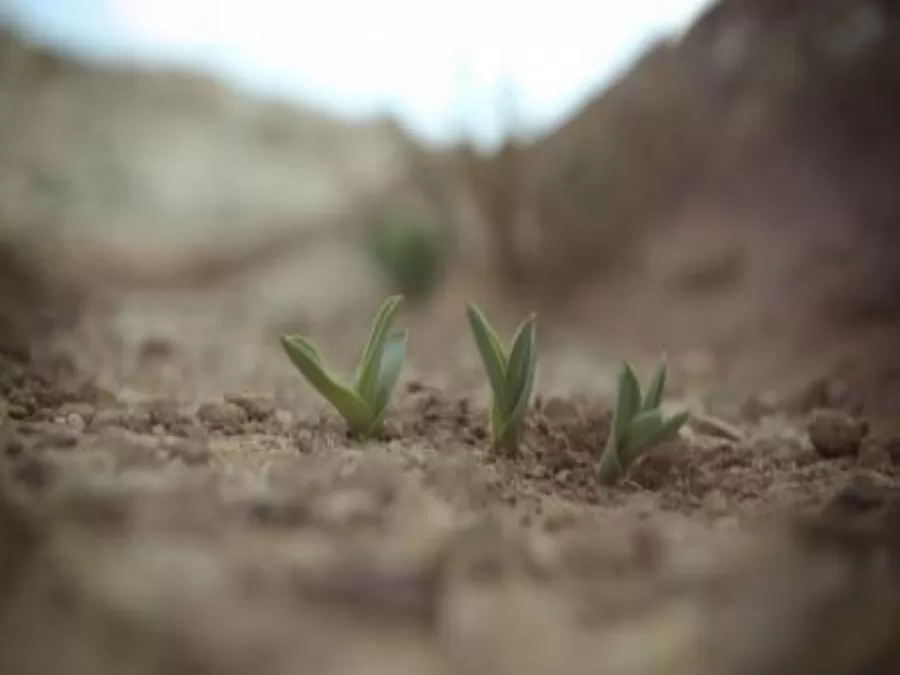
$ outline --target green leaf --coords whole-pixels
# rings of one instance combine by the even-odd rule
[[[506,351],[503,342],[494,328],[487,320],[483,313],[474,303],[470,303],[467,308],[468,311],[476,315],[485,329],[496,352],[500,355],[505,367],[506,361]]]
[[[655,409],[638,413],[631,421],[626,436],[626,441],[629,443],[637,442],[639,445],[645,443],[647,439],[654,437],[660,430],[664,428],[664,422],[662,414],[659,409]]]
[[[641,404],[640,384],[632,367],[627,362],[623,362],[618,378],[617,395],[613,417],[606,445],[600,459],[598,471],[598,477],[601,484],[610,485],[617,483],[624,474],[628,463],[625,456],[626,445],[632,420],[639,411]]]
[[[531,314],[518,328],[511,343],[511,352],[507,366],[506,379],[509,386],[510,398],[510,404],[514,409],[517,404],[525,387],[527,386],[529,377],[533,377],[534,364],[536,357],[536,314]]]
[[[598,467],[598,478],[602,484],[611,485],[619,481],[632,463],[644,452],[657,443],[676,434],[678,430],[688,419],[687,410],[665,420],[659,408],[666,383],[667,369],[664,360],[657,368],[646,393],[642,401],[640,384],[632,367],[625,361],[619,376],[616,407],[614,413],[609,437]]]
[[[511,383],[511,390],[514,396],[512,409],[508,413],[499,434],[503,444],[510,453],[515,452],[521,427],[527,411],[533,389],[536,371],[536,316],[532,315],[527,321],[525,328],[519,335],[514,345],[509,364],[509,376]]]
[[[293,336],[284,336],[282,339],[282,344],[284,344],[284,340],[291,340],[301,347],[306,353],[308,357],[313,359],[324,368],[326,368],[326,362],[319,348],[310,340],[299,335],[295,335]]]
[[[625,440],[631,420],[639,411],[641,403],[640,385],[633,369],[626,361],[622,367],[618,380],[618,387],[616,404],[611,432],[615,437],[617,445],[621,446]]]
[[[361,431],[369,426],[373,417],[372,412],[364,400],[349,386],[341,381],[339,377],[329,372],[325,366],[318,350],[312,342],[301,336],[282,336],[280,341],[289,358],[316,391],[336,409],[354,431]]]
[[[687,411],[679,413],[665,421],[659,409],[639,414],[634,418],[630,435],[624,452],[626,465],[629,465],[643,453],[662,441],[674,436],[682,425],[687,421],[688,415]]]
[[[658,440],[665,428],[661,412],[657,409],[642,412],[635,416],[630,423],[621,454],[621,460],[626,468],[632,464],[642,453],[646,449]]]
[[[641,409],[645,412],[659,407],[661,403],[667,377],[667,366],[664,359],[657,367],[647,391],[645,395]]]
[[[514,409],[502,422],[497,434],[497,440],[499,444],[507,450],[510,454],[514,454],[517,450],[518,440],[530,401],[530,397],[532,386],[534,369],[532,368],[525,388],[523,389]]]
[[[662,438],[673,437],[688,420],[690,416],[689,411],[685,410],[672,416],[664,422],[664,429],[662,433]]]
[[[601,484],[606,485],[613,485],[619,482],[625,473],[625,467],[621,459],[620,452],[620,447],[616,440],[614,425],[610,430],[606,445],[600,458],[598,469],[598,479]]]
[[[380,418],[383,414],[399,379],[405,359],[407,344],[407,331],[399,331],[391,334],[386,341],[383,353],[380,360],[381,369],[376,382],[375,395],[372,408],[375,415]]]
[[[504,417],[503,413],[494,401],[491,401],[490,429],[491,435],[491,439],[495,445],[500,445],[501,434],[503,433]]]
[[[495,440],[495,447],[500,449],[506,456],[511,458],[517,456],[519,445],[521,432],[521,428],[512,424],[507,424],[502,431],[497,436]]]
[[[384,301],[374,319],[369,339],[364,349],[357,375],[355,387],[360,396],[373,409],[378,380],[381,369],[381,360],[389,334],[389,329],[398,308],[403,298],[399,294],[388,298]]]
[[[467,308],[467,315],[476,345],[481,356],[493,393],[493,401],[505,415],[511,408],[509,386],[506,378],[507,360],[500,342],[495,331],[491,327],[484,316],[474,305],[470,304]]]

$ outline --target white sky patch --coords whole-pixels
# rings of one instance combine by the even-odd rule
[[[406,126],[432,140],[448,140],[462,124],[488,144],[502,134],[504,121],[498,118],[498,96],[502,87],[512,87],[521,123],[529,130],[542,130],[568,114],[657,37],[683,30],[711,0],[635,0],[615,3],[582,0],[252,0],[14,0],[25,8],[45,2],[43,15],[51,4],[95,13],[117,29],[114,40],[130,40],[145,54],[206,67],[258,90],[304,100],[345,116],[359,117],[386,112],[399,116]]]

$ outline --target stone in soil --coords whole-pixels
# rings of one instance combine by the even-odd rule
[[[864,421],[837,410],[816,410],[808,424],[807,429],[810,441],[813,447],[820,456],[827,459],[834,459],[844,457],[856,457],[868,432],[868,424]]]

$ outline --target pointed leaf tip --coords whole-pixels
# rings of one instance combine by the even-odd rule
[[[371,405],[376,395],[377,381],[380,370],[380,363],[386,342],[390,333],[390,328],[403,297],[399,295],[393,295],[384,300],[374,318],[368,340],[364,348],[356,378],[355,387],[360,396]]]
[[[645,411],[660,407],[667,379],[667,365],[664,357],[660,362],[655,370],[642,403],[641,409]]]
[[[623,362],[619,377],[616,404],[613,422],[613,431],[615,435],[617,444],[621,444],[625,440],[631,420],[639,411],[641,403],[640,385],[636,375],[630,364]]]
[[[533,372],[536,359],[536,323],[532,320],[526,319],[518,328],[513,338],[506,376],[510,394],[510,403],[514,407],[523,393],[528,394],[523,390],[533,377]]]
[[[491,387],[495,402],[504,415],[508,413],[512,405],[511,394],[507,378],[507,357],[496,333],[480,310],[473,304],[468,304],[467,309],[467,315],[474,341],[478,350]]]

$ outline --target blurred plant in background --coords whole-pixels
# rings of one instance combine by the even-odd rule
[[[368,254],[391,291],[404,295],[412,305],[422,305],[430,299],[445,277],[449,259],[453,249],[453,239],[450,228],[444,226],[436,220],[410,210],[392,210],[378,216],[366,231],[365,246]]]

